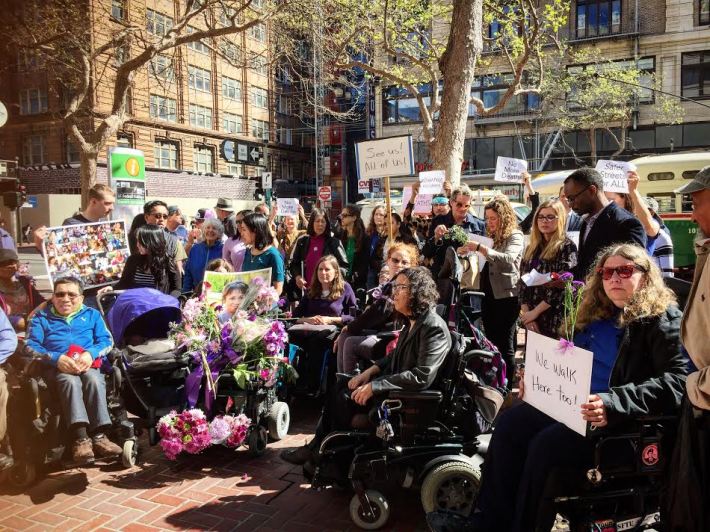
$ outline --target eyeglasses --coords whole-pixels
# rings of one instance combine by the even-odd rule
[[[576,194],[566,196],[569,203],[573,203],[578,197],[589,189],[592,185],[589,185]]]
[[[647,269],[635,264],[633,265],[626,265],[615,267],[601,267],[597,269],[597,274],[607,281],[611,279],[616,272],[620,279],[628,279],[633,275],[635,271],[639,271],[646,273]]]
[[[168,219],[169,215],[164,213],[151,213],[150,215],[156,218],[157,219]]]
[[[558,215],[539,215],[535,218],[539,221],[543,221],[552,222],[558,219]]]
[[[388,260],[391,260],[393,264],[406,266],[410,265],[410,261],[405,259],[401,259],[392,257]]]
[[[396,284],[394,285],[393,286],[393,292],[396,292],[403,289],[408,289],[410,285],[406,284]]]
[[[72,292],[56,292],[52,295],[58,299],[62,299],[65,297],[69,297],[70,300],[74,300],[78,298],[81,294],[76,293]]]

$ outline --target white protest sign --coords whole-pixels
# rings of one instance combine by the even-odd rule
[[[441,170],[435,170],[431,171],[419,172],[420,188],[420,192],[426,194],[438,194],[442,191],[442,187],[446,177],[445,171]]]
[[[604,192],[628,193],[628,171],[636,171],[636,166],[632,163],[621,161],[599,160],[596,166],[596,170],[602,175],[604,182],[603,188]]]
[[[494,180],[497,181],[517,183],[522,183],[523,181],[522,173],[527,171],[528,165],[526,160],[503,157],[498,156],[497,159]]]
[[[469,241],[477,242],[489,248],[493,248],[494,242],[492,238],[486,236],[473,234],[468,234]],[[483,269],[486,261],[486,257],[481,253],[476,253],[478,257],[478,261],[479,271]]]
[[[411,199],[413,191],[411,186],[408,186],[403,188],[402,197],[402,210],[404,211],[409,203]]]
[[[430,215],[432,211],[432,207],[431,203],[432,201],[433,195],[429,194],[418,194],[416,197],[413,212],[413,214],[422,215]]]
[[[297,216],[298,212],[299,202],[297,198],[277,198],[277,214],[280,216]]]
[[[567,350],[560,349],[560,341],[553,339],[528,330],[526,349],[524,381],[524,401],[583,436],[586,436],[587,422],[583,419],[580,406],[586,402],[590,393],[593,356],[592,352],[575,347]]]
[[[358,175],[358,179],[370,179],[378,177],[384,177],[409,176],[414,174],[414,161],[411,135],[394,137],[362,142],[355,144]]]

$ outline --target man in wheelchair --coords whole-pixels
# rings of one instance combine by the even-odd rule
[[[438,371],[451,347],[452,339],[445,322],[435,311],[438,295],[434,281],[426,268],[417,267],[404,270],[395,278],[393,296],[395,310],[405,317],[406,324],[399,337],[396,349],[390,356],[378,361],[362,373],[349,379],[346,394],[341,388],[331,387],[334,397],[333,401],[327,401],[313,440],[303,447],[282,453],[282,458],[291,463],[301,465],[313,459],[322,441],[331,431],[346,430],[353,428],[366,429],[372,427],[369,413],[379,398],[391,391],[424,391],[433,384]]]
[[[43,365],[42,373],[47,384],[53,387],[61,407],[61,411],[72,438],[72,459],[79,464],[92,461],[95,456],[107,457],[121,454],[122,449],[105,436],[104,432],[111,424],[107,403],[105,379],[100,371],[101,358],[109,352],[113,346],[112,338],[99,312],[83,304],[83,289],[81,281],[74,277],[64,277],[55,281],[53,294],[49,305],[36,313],[30,320],[25,350],[27,356],[41,360]]]
[[[595,435],[613,435],[622,433],[644,416],[673,415],[679,410],[688,365],[679,338],[681,312],[677,307],[674,294],[664,285],[660,271],[643,249],[634,245],[624,244],[610,247],[602,252],[588,278],[576,324],[575,345],[594,352],[591,394],[581,408],[580,415],[589,423],[588,436],[583,437],[524,402],[508,410],[499,417],[485,460],[482,484],[475,511],[461,530],[488,531],[516,531],[551,530],[555,517],[554,497],[565,493],[552,493],[548,482],[553,472],[562,470],[580,472],[575,478],[584,478],[584,472],[592,466],[595,447]]]

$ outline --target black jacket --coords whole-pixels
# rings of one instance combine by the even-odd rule
[[[367,235],[363,235],[360,249],[355,250],[352,267],[352,273],[350,277],[345,277],[355,291],[359,289],[365,289],[367,285],[367,279],[370,259],[369,256],[369,239]],[[344,250],[347,243],[347,235],[341,238],[341,243]]]
[[[182,286],[182,278],[174,260],[169,260],[169,267],[161,282],[156,284],[154,288],[165,294],[180,297]],[[127,260],[120,280],[112,287],[116,290],[122,290],[136,288],[135,281],[135,275],[138,268],[143,266],[146,256],[142,255],[130,255]]]
[[[446,323],[433,308],[416,320],[413,326],[407,325],[400,334],[395,351],[389,356],[377,362],[383,375],[372,381],[372,389],[374,394],[379,394],[395,390],[414,391],[429,389],[435,381],[438,372],[451,348],[452,340]]]
[[[625,329],[610,377],[610,391],[598,394],[602,399],[607,411],[608,428],[641,416],[672,414],[677,413],[684,395],[688,361],[684,354],[680,338],[681,311],[675,306],[671,306],[660,316],[641,319],[629,324]]]
[[[586,220],[582,225],[580,232],[578,251],[578,264],[573,270],[576,279],[583,280],[594,264],[597,254],[603,249],[614,244],[627,243],[639,244],[644,250],[646,246],[646,233],[640,221],[627,211],[617,206],[614,202],[610,202],[601,212],[593,224],[588,236],[584,239],[587,228]]]
[[[310,240],[310,236],[306,234],[300,237],[296,242],[294,246],[289,265],[289,270],[294,280],[302,274],[302,268],[308,251]],[[336,258],[344,275],[347,272],[348,264],[345,251],[339,239],[333,236],[328,236],[325,240],[323,252],[321,256],[332,255]],[[307,284],[311,282],[311,279],[306,279]]]

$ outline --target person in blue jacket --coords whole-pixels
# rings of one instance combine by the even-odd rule
[[[224,225],[217,219],[212,218],[205,220],[202,228],[203,240],[193,245],[190,250],[185,268],[182,289],[183,293],[195,292],[203,280],[205,271],[207,266],[212,260],[222,258],[223,244],[222,238],[224,234]]]
[[[121,454],[122,449],[104,435],[104,431],[111,425],[106,396],[105,380],[99,369],[101,358],[113,348],[113,340],[99,312],[83,304],[83,287],[80,279],[70,276],[55,280],[51,303],[30,318],[25,349],[27,355],[43,359],[46,367],[44,373],[45,381],[54,384],[63,415],[73,437],[72,456],[74,461],[81,464],[92,461],[95,456],[106,457]]]
[[[0,471],[7,469],[13,465],[13,461],[7,452],[3,440],[5,439],[7,428],[7,413],[8,391],[6,380],[6,374],[3,368],[10,356],[14,354],[18,344],[16,333],[10,321],[4,311],[0,307],[0,442],[4,445],[0,449]]]

